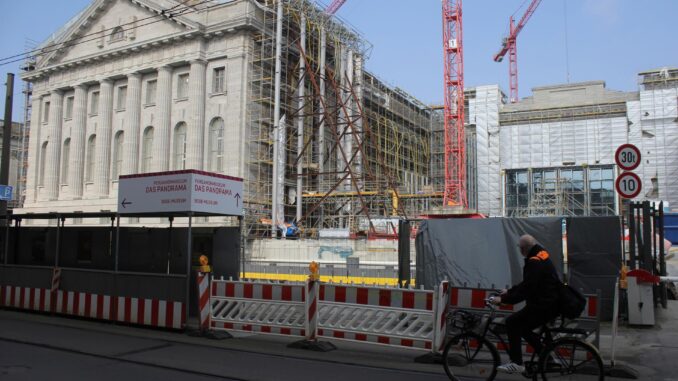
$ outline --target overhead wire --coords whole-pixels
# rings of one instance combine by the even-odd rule
[[[192,6],[185,6],[189,0],[184,0],[182,3],[168,9],[164,9],[158,14],[144,18],[139,20],[133,21],[110,28],[88,34],[80,37],[78,41],[66,41],[52,44],[45,47],[37,48],[33,50],[0,59],[0,66],[25,60],[35,54],[32,53],[46,54],[60,49],[64,47],[70,47],[99,39],[101,36],[102,32],[111,31],[121,26],[125,26],[160,16],[164,16],[170,19],[174,17],[197,12],[199,10],[195,7],[209,2],[212,0],[204,0]],[[137,29],[141,27],[164,21],[165,17],[150,22],[134,26],[129,29]],[[170,11],[182,6],[186,7],[180,10],[175,13]],[[222,4],[219,3],[208,7],[201,10],[210,9]],[[94,36],[94,38],[84,39],[82,38]],[[9,59],[20,57],[20,58],[12,60]]]

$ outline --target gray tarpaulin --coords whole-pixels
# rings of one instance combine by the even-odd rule
[[[621,225],[619,217],[612,216],[610,217],[586,217],[568,218],[568,257],[569,283],[574,287],[582,290],[586,293],[595,293],[597,289],[601,291],[601,319],[610,320],[612,316],[612,308],[615,286],[615,280],[619,273],[622,261]]]
[[[421,223],[416,236],[417,262],[416,283],[430,289],[444,279],[448,279],[452,285],[489,288],[502,288],[518,283],[522,280],[523,259],[517,246],[520,235],[531,234],[546,248],[558,269],[562,269],[561,218],[555,217],[521,219],[511,218],[426,220]]]

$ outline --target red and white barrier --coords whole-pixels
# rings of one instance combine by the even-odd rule
[[[306,285],[306,294],[309,296],[305,298],[306,317],[305,334],[307,340],[315,340],[318,334],[317,330],[318,314],[319,294],[318,290],[321,286],[319,281],[308,281]]]
[[[47,289],[11,286],[0,286],[0,306],[43,312],[53,312],[58,314],[76,316],[101,320],[107,320],[164,328],[181,329],[185,326],[184,303],[153,299],[145,299],[129,297],[116,297],[80,292],[57,290],[53,292]]]
[[[200,315],[200,329],[201,331],[209,329],[210,323],[210,274],[206,273],[198,272],[197,280],[198,284],[199,305]]]
[[[446,327],[447,304],[449,299],[447,282],[443,282],[436,291],[329,284],[322,284],[320,290],[320,304],[318,330],[318,335],[329,338],[349,340],[396,346],[431,350],[435,353],[442,349]]]
[[[7,286],[0,286],[0,306],[43,312],[49,312],[51,304],[51,294],[49,290],[45,289],[13,286],[5,285]]]
[[[60,288],[61,270],[61,268],[55,267],[53,270],[51,292],[54,292]]]
[[[248,282],[212,279],[210,300],[211,310],[210,317],[212,329],[219,330],[253,332],[281,335],[306,337],[307,332],[306,315],[306,299],[305,284],[288,285],[259,282]]]

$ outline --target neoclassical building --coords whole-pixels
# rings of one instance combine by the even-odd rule
[[[272,221],[301,221],[312,234],[323,228],[358,229],[368,216],[392,216],[395,194],[410,195],[414,206],[422,202],[422,192],[440,200],[429,184],[430,153],[429,142],[433,114],[427,107],[402,90],[387,85],[362,67],[369,44],[353,30],[330,17],[309,0],[96,0],[43,44],[22,79],[32,83],[29,161],[24,205],[20,213],[117,211],[117,180],[120,175],[186,169],[204,170],[244,178],[248,236],[267,236]],[[219,219],[200,222],[223,222]]]

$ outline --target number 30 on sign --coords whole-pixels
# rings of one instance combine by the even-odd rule
[[[634,198],[640,193],[642,186],[640,178],[636,174],[632,172],[625,172],[618,176],[615,185],[616,185],[616,189],[620,196],[629,199]]]

